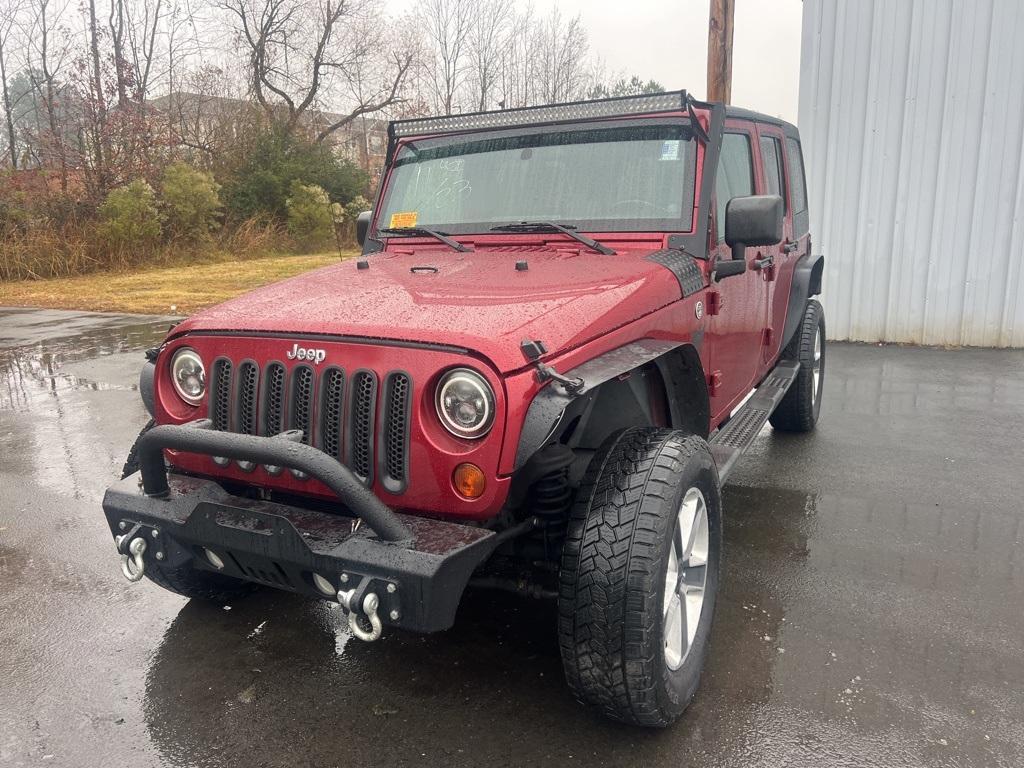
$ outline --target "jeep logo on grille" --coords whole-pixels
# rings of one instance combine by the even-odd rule
[[[323,362],[326,356],[326,350],[314,348],[302,348],[296,343],[290,351],[286,353],[287,360],[303,360],[312,361],[315,365]]]

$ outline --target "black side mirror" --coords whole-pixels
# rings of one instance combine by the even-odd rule
[[[781,197],[777,195],[757,195],[732,198],[727,204],[725,220],[725,241],[732,249],[733,259],[743,259],[743,249],[747,247],[775,245],[782,241],[784,233],[783,227],[784,205]]]
[[[359,246],[364,246],[367,236],[370,223],[372,216],[372,211],[364,211],[358,214],[356,221],[356,235]]]
[[[784,233],[783,227],[784,205],[781,197],[776,195],[757,195],[732,198],[727,204],[725,219],[725,240],[732,250],[732,260],[719,260],[715,266],[715,281],[728,277],[744,273],[746,269],[744,249],[749,246],[775,245],[782,241]]]

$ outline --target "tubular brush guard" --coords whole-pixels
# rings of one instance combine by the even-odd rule
[[[163,425],[152,428],[139,439],[138,452],[144,492],[147,496],[159,498],[167,496],[169,490],[162,449],[171,449],[278,466],[301,471],[325,484],[384,541],[398,542],[410,539],[412,534],[408,527],[401,523],[393,511],[382,502],[346,467],[333,458],[310,445],[268,437],[213,431],[211,420],[203,419],[184,425]]]
[[[122,555],[140,538],[147,544],[139,548],[137,569],[170,571],[192,568],[339,602],[365,619],[367,604],[382,623],[421,632],[441,631],[450,627],[470,576],[501,542],[535,527],[534,519],[500,533],[483,528],[397,513],[382,502],[343,465],[311,446],[282,439],[213,431],[205,420],[181,426],[154,426],[139,439],[140,480],[135,474],[108,487],[102,504],[108,524]],[[232,495],[214,480],[168,472],[164,462],[164,448],[291,468],[305,473],[330,487],[340,499],[338,513]]]

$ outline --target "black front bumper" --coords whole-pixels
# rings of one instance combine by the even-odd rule
[[[513,530],[499,534],[486,529],[397,513],[384,506],[360,483],[357,488],[337,479],[349,471],[336,462],[322,463],[315,448],[271,438],[234,435],[209,431],[204,425],[156,427],[140,439],[141,478],[136,474],[109,487],[103,499],[103,509],[113,536],[145,537],[146,547],[142,555],[146,568],[196,568],[325,599],[337,599],[337,591],[353,591],[349,605],[362,606],[366,595],[374,593],[379,601],[378,614],[383,623],[421,632],[441,631],[450,627],[470,575]],[[166,472],[163,465],[163,446],[269,462],[305,471],[339,490],[340,509],[335,513],[232,495],[214,481]],[[118,548],[127,552],[130,541],[125,539]],[[229,447],[235,437],[246,438]]]

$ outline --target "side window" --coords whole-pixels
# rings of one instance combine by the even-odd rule
[[[793,238],[799,238],[807,233],[809,226],[809,219],[807,209],[807,202],[805,176],[800,144],[796,139],[786,137],[786,146],[787,162],[791,192],[791,200],[793,212]]]
[[[744,133],[724,133],[716,178],[716,219],[718,242],[723,242],[725,234],[724,228],[726,207],[731,198],[754,194],[754,182],[751,145],[748,135]]]
[[[781,165],[782,153],[780,141],[776,138],[763,135],[760,139],[760,148],[767,184],[766,194],[779,195],[785,200],[785,194],[782,181],[784,177]]]

